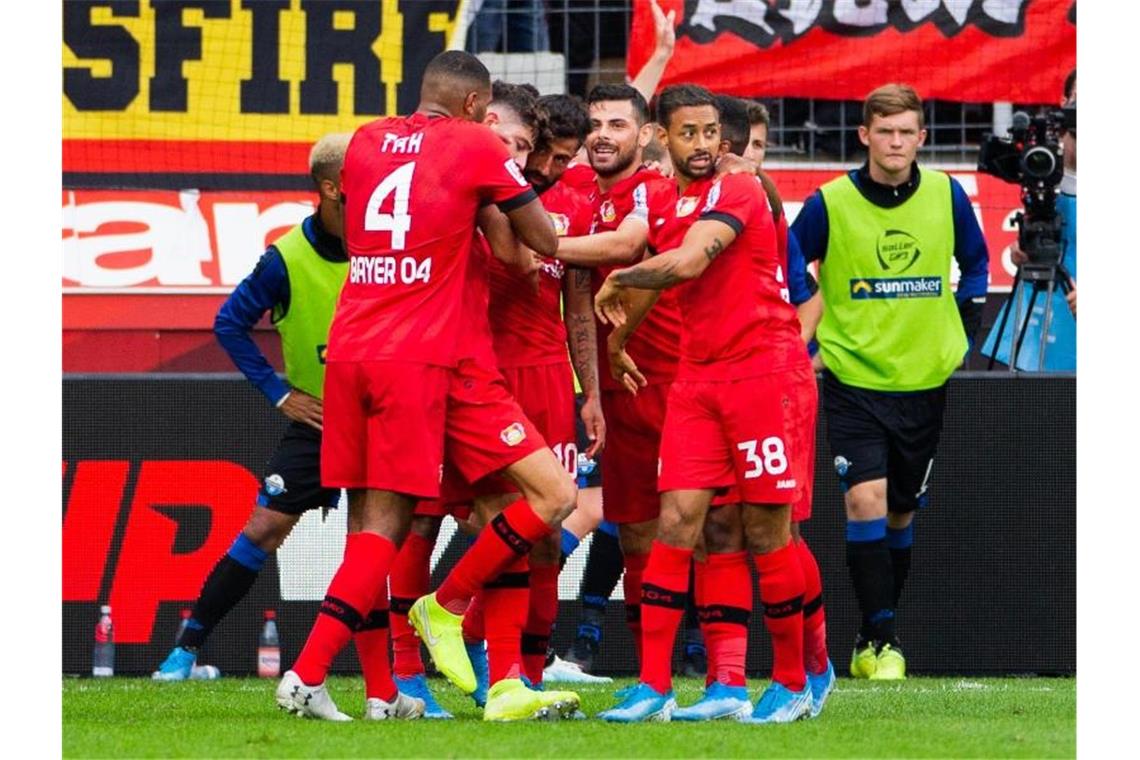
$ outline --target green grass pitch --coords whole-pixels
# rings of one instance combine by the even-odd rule
[[[62,724],[64,757],[481,757],[512,758],[577,757],[1075,757],[1076,692],[1074,679],[1018,678],[912,678],[899,684],[879,684],[842,678],[821,717],[791,725],[751,726],[734,723],[613,725],[594,720],[548,723],[484,724],[470,700],[438,678],[431,681],[440,702],[458,717],[452,721],[326,723],[299,719],[276,709],[273,696],[275,681],[244,678],[165,684],[139,678],[63,679]],[[340,709],[356,717],[363,710],[363,686],[360,678],[330,678],[330,690]],[[624,678],[613,685],[578,687],[585,711],[592,716],[613,704],[612,690],[630,682]],[[704,684],[690,678],[675,682],[679,704],[696,701]]]

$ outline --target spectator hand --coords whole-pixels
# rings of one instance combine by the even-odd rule
[[[653,18],[655,33],[655,54],[668,60],[672,56],[676,40],[674,23],[676,13],[672,9],[668,14],[664,14],[656,0],[651,0],[650,7]]]
[[[295,388],[290,391],[289,395],[279,408],[289,419],[307,424],[318,430],[323,430],[323,405],[321,400]]]
[[[1070,280],[1070,284],[1071,288],[1066,295],[1066,300],[1070,310],[1075,320],[1077,314],[1077,292],[1075,280]]]
[[[584,423],[587,436],[591,442],[590,446],[584,452],[588,458],[593,458],[604,449],[606,436],[606,427],[598,395],[591,395],[586,397],[580,413],[582,419]]]

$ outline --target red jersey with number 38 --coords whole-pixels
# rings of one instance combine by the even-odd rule
[[[737,237],[711,262],[701,276],[675,288],[682,315],[681,358],[677,380],[730,380],[785,370],[810,361],[800,335],[800,327],[795,308],[788,302],[784,255],[780,250],[777,230],[762,185],[753,175],[737,174],[694,181],[677,200],[674,214],[651,240],[660,253],[679,247],[693,222],[712,219],[730,226]]]
[[[410,116],[382,118],[358,128],[348,147],[341,176],[344,205],[344,241],[350,257],[349,275],[342,291],[331,327],[327,357],[329,361],[395,360],[444,366],[455,365],[466,270],[479,206],[493,201],[506,211],[529,202],[536,196],[501,142],[487,126],[455,118],[432,117],[418,113]]]

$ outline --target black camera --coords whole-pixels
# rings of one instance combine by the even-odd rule
[[[1020,111],[1015,113],[1007,137],[984,134],[979,154],[978,170],[1021,186],[1021,199],[1025,210],[1014,217],[1019,231],[1019,246],[1033,264],[1054,267],[1061,263],[1061,221],[1054,208],[1064,170],[1060,139],[1062,132],[1076,130],[1076,107],[1046,110],[1034,117]]]

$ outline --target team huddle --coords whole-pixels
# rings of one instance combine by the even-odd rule
[[[561,525],[577,507],[575,377],[581,388],[589,457],[604,451],[601,510],[620,535],[627,623],[640,659],[640,679],[597,717],[614,722],[721,719],[777,724],[819,715],[836,681],[827,649],[819,567],[797,527],[810,516],[818,397],[805,324],[814,288],[772,182],[758,169],[747,103],[685,83],[658,92],[653,117],[644,96],[630,85],[598,85],[583,102],[495,81],[475,56],[453,51],[436,56],[424,72],[420,108],[408,117],[385,117],[317,144],[310,166],[322,200],[318,211],[272,249],[218,315],[239,335],[271,307],[282,338],[290,387],[263,371],[262,391],[293,420],[258,500],[269,522],[252,520],[208,579],[186,635],[154,677],[176,680],[191,672],[197,646],[241,595],[304,510],[327,505],[339,489],[348,490],[348,531],[342,563],[332,580],[306,643],[275,691],[279,707],[314,719],[347,720],[323,685],[334,658],[352,638],[364,673],[367,719],[450,718],[429,690],[419,646],[425,645],[438,670],[496,721],[582,717],[578,695],[542,683],[557,608]],[[709,658],[705,694],[693,705],[677,706],[671,681],[674,641],[688,594],[693,593]],[[865,624],[855,652],[867,677],[903,677],[893,628],[881,628],[882,609],[860,598]],[[772,641],[771,683],[754,702],[746,687],[745,664],[755,592]],[[441,522],[451,514],[475,540],[435,591],[429,589],[429,562]],[[322,312],[309,282],[334,283],[344,283]],[[642,153],[652,145],[664,147],[663,172]],[[295,250],[307,239],[317,263],[303,264]]]

